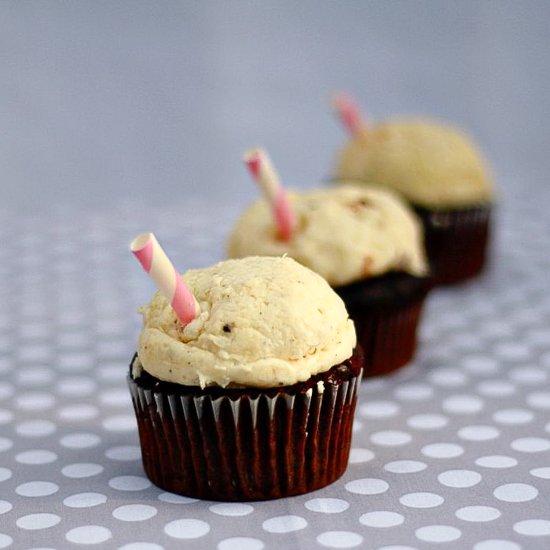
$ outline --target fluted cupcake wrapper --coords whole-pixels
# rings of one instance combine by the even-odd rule
[[[425,294],[415,300],[394,308],[354,311],[353,316],[356,326],[358,340],[364,349],[364,376],[369,377],[387,374],[405,365],[411,361],[415,354],[417,342],[417,329],[425,297]]]
[[[364,356],[364,377],[378,376],[389,373],[407,364],[414,357],[417,341],[417,328],[420,320],[425,299],[431,288],[432,284],[429,277],[418,277],[402,272],[389,272],[379,276],[365,279],[352,284],[335,288],[336,292],[341,296],[356,327],[357,339],[363,350]]]
[[[485,266],[490,235],[491,205],[481,205],[470,208],[439,211],[434,211],[421,207],[415,207],[415,211],[424,224],[426,250],[433,272],[435,284],[450,284],[459,282],[478,275]]]
[[[169,394],[142,387],[129,375],[128,380],[139,428],[144,468],[149,478],[158,486],[169,491],[193,497],[218,500],[237,501],[269,499],[305,493],[329,484],[341,476],[347,466],[353,417],[360,374],[337,383],[325,382],[295,391],[295,386],[284,387],[273,392],[253,390],[248,396],[245,389],[236,397],[211,395],[200,390],[189,394]]]

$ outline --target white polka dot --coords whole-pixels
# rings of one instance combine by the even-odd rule
[[[133,431],[137,428],[135,415],[117,415],[109,417],[104,420],[102,424],[106,430],[114,432]]]
[[[494,346],[494,353],[504,359],[516,361],[524,360],[529,358],[531,354],[531,350],[522,344],[510,342],[502,342]]]
[[[164,532],[169,536],[178,539],[192,539],[199,538],[207,534],[210,530],[210,525],[204,521],[196,519],[189,519],[185,518],[172,521],[165,525]]]
[[[405,384],[398,386],[394,392],[394,396],[399,399],[405,401],[417,401],[429,399],[433,395],[433,391],[431,387],[425,384],[415,384],[411,383],[409,384]]]
[[[125,379],[126,373],[125,371],[120,369],[120,364],[115,364],[107,363],[100,366],[96,374],[103,380],[109,382],[118,382],[122,383]],[[104,402],[102,400],[102,403],[109,406],[113,405],[112,403]],[[109,397],[106,398],[109,400]],[[101,401],[101,395],[100,398]]]
[[[77,527],[68,531],[65,536],[68,541],[79,544],[86,544],[90,545],[103,543],[111,538],[112,534],[110,530],[102,526],[92,525],[87,525],[85,526]]]
[[[389,511],[373,511],[361,515],[359,519],[360,523],[369,527],[382,528],[387,528],[401,525],[405,520],[404,516],[398,513]]]
[[[113,388],[115,389],[106,390],[102,391],[99,396],[99,400],[102,405],[114,407],[128,407],[131,403],[131,399],[129,391],[125,388]]]
[[[460,445],[452,443],[435,443],[424,446],[421,450],[421,453],[425,456],[433,458],[439,458],[443,459],[448,458],[452,458],[460,456],[464,453],[464,449]]]
[[[386,379],[379,377],[374,378],[364,379],[361,388],[362,392],[373,394],[377,394],[388,386],[388,382]]]
[[[354,433],[354,434],[362,430],[364,426],[363,422],[362,422],[356,418],[354,418],[352,426],[352,433]]]
[[[533,385],[542,383],[546,381],[547,377],[546,373],[538,368],[530,367],[522,366],[524,367],[518,367],[509,371],[509,377],[514,381],[521,384],[529,385]]]
[[[20,529],[29,530],[37,530],[50,528],[60,523],[61,519],[59,515],[48,513],[36,513],[23,516],[17,519],[16,524]]]
[[[530,520],[526,520],[515,523],[513,526],[514,531],[522,535],[529,536],[546,536],[550,535],[550,521],[541,519],[532,519]]]
[[[96,434],[92,433],[83,432],[79,433],[75,433],[69,434],[65,436],[60,439],[60,444],[66,448],[77,449],[90,448],[99,445],[101,441],[100,437]]]
[[[387,418],[395,416],[399,413],[400,408],[397,404],[390,401],[373,401],[362,404],[359,408],[359,414],[362,416],[375,419],[380,418]]]
[[[390,462],[384,465],[384,469],[389,472],[393,473],[402,474],[414,473],[422,471],[426,469],[427,465],[423,462],[411,460],[399,460]]]
[[[474,545],[473,550],[521,550],[521,546],[513,542],[499,539],[486,539],[488,540],[481,541]]]
[[[486,441],[498,438],[500,434],[499,430],[491,426],[481,425],[473,425],[471,426],[466,426],[462,428],[458,431],[458,436],[462,439],[469,441]]]
[[[115,477],[109,480],[109,485],[111,488],[123,491],[138,491],[146,489],[151,486],[151,482],[146,478],[141,476],[127,475],[125,476],[121,476]]]
[[[78,421],[88,420],[94,418],[98,416],[99,412],[98,408],[92,405],[88,404],[77,404],[66,406],[58,410],[58,416],[61,420]]]
[[[492,357],[479,355],[481,356],[472,356],[466,357],[462,360],[462,364],[465,369],[470,372],[474,374],[481,375],[488,375],[493,374],[498,371],[498,361]]]
[[[389,485],[385,480],[374,478],[363,478],[347,482],[345,486],[346,490],[352,493],[366,495],[372,495],[384,493],[389,489]]]
[[[443,400],[442,405],[443,409],[447,412],[457,414],[474,414],[480,412],[483,408],[484,405],[481,399],[472,395],[453,395]]]
[[[439,368],[427,375],[430,382],[436,385],[444,387],[457,387],[465,384],[468,379],[466,375],[457,369],[447,368]]]
[[[55,402],[55,397],[50,394],[42,392],[30,392],[19,395],[14,402],[18,408],[25,410],[36,410],[34,411],[46,410],[54,406]]]
[[[29,386],[43,386],[51,382],[54,377],[54,373],[47,367],[35,366],[37,367],[27,367],[21,370],[16,373],[16,379],[20,385]]]
[[[263,522],[262,526],[265,531],[272,533],[287,533],[297,531],[305,528],[308,524],[306,520],[303,517],[294,515],[284,515],[271,518]]]
[[[491,397],[506,397],[512,395],[516,390],[515,386],[511,383],[503,380],[488,380],[482,382],[477,386],[477,390],[479,394]]]
[[[54,423],[50,421],[46,420],[28,420],[30,421],[21,422],[16,428],[16,432],[20,435],[26,437],[43,437],[48,436],[54,433],[57,429]]]
[[[103,504],[107,502],[107,498],[104,494],[92,492],[85,493],[81,493],[75,494],[65,498],[63,501],[64,505],[70,508],[87,508],[97,506]]]
[[[547,439],[536,437],[525,437],[523,438],[519,438],[511,442],[511,446],[513,449],[520,452],[531,453],[546,451],[550,448],[550,441]]]
[[[444,502],[444,498],[437,494],[429,492],[419,492],[415,493],[411,493],[401,496],[399,500],[401,504],[408,507],[415,508],[431,508],[436,507],[440,505]]]
[[[65,353],[59,355],[57,361],[57,365],[61,370],[70,371],[84,371],[88,369],[92,366],[92,359],[89,355],[85,354],[75,353]]]
[[[265,547],[264,543],[260,540],[255,538],[249,537],[233,537],[222,540],[218,543],[217,550],[261,550]]]
[[[13,506],[10,502],[4,500],[0,500],[0,515],[4,514],[12,510]]]
[[[505,409],[498,411],[493,414],[493,420],[502,424],[509,425],[520,425],[528,423],[532,421],[534,417],[534,413],[532,411],[525,409],[516,409]]]
[[[150,519],[155,516],[158,512],[157,508],[149,505],[141,504],[130,504],[121,506],[115,509],[112,514],[114,518],[121,521],[132,522],[144,521]]]
[[[12,476],[13,475],[11,470],[7,468],[1,467],[0,468],[0,482],[2,482],[11,478]]]
[[[10,440],[6,438],[0,437],[0,453],[9,449],[13,446],[13,442]]]
[[[454,527],[445,525],[430,525],[432,526],[427,526],[416,529],[415,536],[420,540],[427,542],[442,543],[447,542],[451,542],[460,538],[462,534],[460,530]]]
[[[550,479],[550,467],[540,467],[542,468],[537,468],[530,470],[530,474],[536,477],[543,479]]]
[[[121,446],[113,447],[107,450],[105,454],[109,459],[119,461],[132,461],[137,460],[141,458],[141,452],[139,446],[124,445],[126,446]]]
[[[184,496],[175,494],[174,493],[164,492],[159,495],[158,498],[159,500],[167,503],[176,504],[185,504],[183,505],[199,502],[199,499]]]
[[[14,394],[14,389],[13,385],[6,382],[0,382],[0,400],[2,400],[6,399],[10,397]]]
[[[327,531],[318,535],[316,539],[318,543],[322,546],[330,548],[351,548],[359,546],[363,541],[363,537],[357,533],[346,531]]]
[[[243,516],[251,514],[254,510],[253,506],[249,504],[241,503],[220,503],[212,505],[209,508],[210,511],[218,515],[225,516],[230,516],[234,517]]]
[[[467,506],[457,510],[455,514],[459,519],[470,522],[486,522],[495,520],[501,516],[501,512],[497,508],[486,506]]]
[[[510,457],[501,455],[488,455],[490,456],[479,457],[475,462],[477,465],[488,468],[508,468],[516,466],[519,462],[514,458]]]
[[[93,463],[74,463],[64,466],[61,471],[64,476],[75,479],[91,477],[99,474],[104,470],[103,466]]]
[[[162,546],[154,543],[144,542],[135,542],[133,543],[129,543],[122,546],[117,549],[119,550],[164,550]],[[245,550],[244,548],[240,550]]]
[[[412,440],[412,436],[405,432],[397,430],[383,430],[373,433],[370,437],[370,441],[375,444],[383,446],[400,446],[408,444]]]
[[[13,539],[9,536],[5,534],[1,533],[0,534],[0,549],[9,547],[13,542]]]
[[[538,495],[538,491],[534,486],[522,483],[509,483],[498,487],[493,491],[493,495],[499,500],[507,502],[526,502],[535,499]]]
[[[21,464],[36,465],[46,464],[51,463],[57,460],[58,456],[54,452],[47,450],[30,450],[19,453],[15,456],[15,460]]]
[[[96,383],[91,379],[84,377],[68,377],[59,381],[57,385],[57,390],[59,393],[73,397],[87,396],[96,390]]]
[[[448,470],[438,475],[438,481],[444,486],[456,488],[466,488],[474,486],[480,482],[482,478],[480,474],[474,471],[468,470]]]
[[[410,546],[398,545],[389,545],[391,546],[386,546],[378,548],[378,550],[418,550],[415,548]]]
[[[365,463],[370,461],[374,458],[374,454],[371,450],[363,448],[357,448],[355,447],[350,450],[349,461],[350,464]]]
[[[536,409],[546,410],[550,410],[550,392],[536,391],[538,392],[533,392],[527,395],[526,400],[528,404],[532,407]]]
[[[447,425],[449,421],[448,417],[440,414],[417,414],[412,416],[407,419],[407,424],[411,427],[415,429],[424,430],[429,430],[438,429],[443,427]]]
[[[14,416],[14,414],[10,411],[6,409],[0,408],[0,425],[2,425],[7,424],[13,420]]]
[[[348,509],[350,505],[347,501],[337,498],[314,498],[305,502],[305,507],[309,510],[316,512],[329,514],[340,513]]]
[[[19,348],[17,352],[18,358],[23,362],[46,362],[50,359],[52,352],[49,346],[44,345],[42,346],[33,346],[27,345]]]
[[[30,482],[24,483],[16,487],[16,493],[21,496],[28,497],[40,497],[47,496],[51,495],[55,493],[59,490],[59,486],[54,483],[46,481],[34,481]]]

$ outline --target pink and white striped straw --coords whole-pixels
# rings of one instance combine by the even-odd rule
[[[334,96],[332,103],[343,125],[351,136],[355,136],[356,135],[366,128],[366,123],[363,118],[359,107],[352,97],[343,93],[341,93]]]
[[[153,233],[144,233],[137,236],[130,244],[130,249],[139,261],[144,269],[154,281],[161,292],[169,302],[183,325],[190,323],[198,315],[198,305],[194,296],[161,247]]]
[[[287,193],[282,185],[269,157],[264,149],[257,147],[247,151],[244,156],[244,160],[248,167],[253,178],[258,184],[267,200],[271,206],[275,223],[278,231],[279,238],[284,241],[289,241],[291,238],[296,225],[296,221],[295,214],[291,206]]]

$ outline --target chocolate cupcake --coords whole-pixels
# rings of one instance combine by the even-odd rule
[[[424,224],[426,249],[436,284],[456,283],[478,275],[485,267],[489,245],[491,220],[494,201],[493,185],[483,158],[468,136],[455,128],[428,120],[411,118],[366,125],[357,130],[339,155],[334,179],[347,183],[351,180],[368,183],[373,182],[395,190],[408,200]]]
[[[205,269],[187,271],[182,277],[197,299],[199,314],[184,327],[160,292],[142,310],[144,324],[128,379],[138,424],[144,468],[152,482],[166,490],[197,498],[232,501],[271,499],[304,493],[325,486],[340,477],[347,466],[353,417],[362,362],[356,343],[355,329],[342,301],[322,278],[289,258],[252,257],[239,260],[229,260]]]
[[[408,363],[414,355],[417,340],[416,333],[424,301],[430,286],[426,262],[422,244],[422,228],[416,217],[399,197],[392,192],[373,186],[341,186],[343,187],[288,194],[296,221],[294,232],[289,240],[284,241],[277,237],[267,201],[259,200],[246,210],[237,221],[228,241],[228,256],[241,257],[248,255],[278,255],[287,254],[324,277],[343,299],[356,327],[358,339],[364,351],[364,376],[374,376],[390,372]]]

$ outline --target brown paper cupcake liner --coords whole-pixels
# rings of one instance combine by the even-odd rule
[[[426,277],[415,277],[406,273],[392,272],[391,273],[335,289],[343,299],[350,315],[355,324],[358,341],[363,349],[364,357],[364,376],[369,377],[387,374],[409,363],[415,355],[417,340],[417,328],[420,320],[425,298],[431,287],[431,279]]]
[[[358,354],[350,360],[303,383],[268,390],[244,389],[199,388],[180,386],[159,382],[142,381],[143,375],[134,380],[130,374],[128,380],[138,424],[144,468],[151,481],[165,490],[196,498],[231,501],[264,500],[305,493],[322,487],[338,479],[346,469],[349,453],[353,417],[361,373],[361,358]]]
[[[487,261],[487,254],[490,236],[491,205],[482,205],[466,209],[436,211],[417,206],[413,208],[424,224],[426,250],[431,265],[435,284],[441,285],[457,283],[473,277],[481,273]]]

